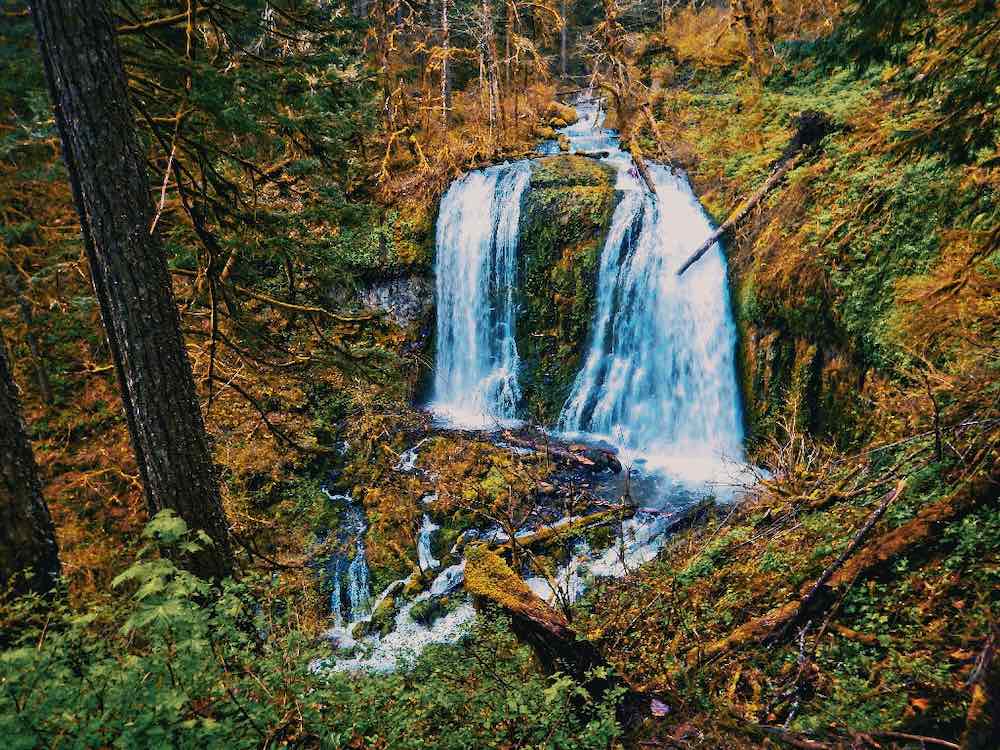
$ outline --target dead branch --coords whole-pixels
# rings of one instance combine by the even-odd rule
[[[800,155],[796,155],[779,164],[760,188],[743,204],[742,208],[735,211],[709,237],[681,266],[677,272],[678,276],[682,275],[696,262],[724,235],[743,220],[780,181],[785,175],[800,162]]]
[[[697,261],[726,233],[742,221],[782,179],[787,173],[804,159],[805,155],[814,149],[824,137],[836,128],[829,116],[819,112],[807,111],[800,114],[796,122],[796,131],[771,174],[760,188],[717,229],[682,265],[676,273],[680,276]]]

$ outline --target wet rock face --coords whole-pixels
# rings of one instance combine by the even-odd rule
[[[523,412],[531,420],[548,426],[555,422],[569,391],[587,341],[596,303],[596,284],[600,253],[618,196],[614,188],[615,175],[612,169],[591,159],[577,156],[555,156],[540,159],[533,171],[530,184],[523,200],[520,225],[519,260],[520,310],[517,323],[517,348],[521,363],[520,379],[524,398]]]
[[[375,281],[359,291],[358,296],[361,303],[370,308],[384,311],[393,322],[402,327],[407,328],[418,322],[424,321],[429,315],[434,303],[434,287],[433,280],[423,275],[412,274],[391,279]]]

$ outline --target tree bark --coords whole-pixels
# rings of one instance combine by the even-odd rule
[[[751,8],[747,0],[738,0],[734,4],[734,10],[737,14],[738,19],[744,27],[747,42],[749,59],[752,73],[759,84],[763,78],[758,39]]]
[[[35,461],[22,418],[18,395],[6,354],[5,344],[0,336],[0,597],[9,589],[16,595],[30,593],[47,594],[54,588],[60,573],[57,545],[52,521],[42,494]]]
[[[121,388],[124,409],[151,516],[163,509],[173,509],[193,529],[205,531],[214,543],[181,562],[195,573],[218,579],[233,572],[228,526],[222,510],[219,488],[183,339],[160,235],[151,230],[154,211],[144,160],[128,98],[125,76],[108,11],[100,0],[33,0],[31,8],[83,235],[94,286]]]
[[[450,34],[449,26],[448,7],[449,0],[441,0],[441,18],[443,39],[442,44],[441,83],[442,119],[446,128],[448,124],[451,94],[449,74]]]

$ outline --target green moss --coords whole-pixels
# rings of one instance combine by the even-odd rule
[[[395,596],[389,595],[384,598],[375,609],[369,621],[359,623],[354,634],[356,638],[361,636],[378,634],[383,637],[394,629],[396,615],[401,607]]]
[[[410,615],[413,620],[428,628],[432,627],[437,620],[456,610],[462,603],[463,597],[443,596],[441,597],[430,597],[414,604],[410,611]]]
[[[568,156],[542,159],[534,170],[522,209],[520,233],[520,273],[523,311],[518,320],[517,344],[522,363],[522,382],[529,419],[550,425],[558,416],[579,366],[594,313],[598,267],[604,239],[617,198],[613,170],[593,160],[582,157]]]

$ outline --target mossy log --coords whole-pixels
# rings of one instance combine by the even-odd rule
[[[630,140],[628,143],[628,151],[630,154],[639,174],[649,191],[655,195],[657,193],[654,181],[650,173],[640,148],[635,142]]]
[[[567,674],[584,686],[594,700],[601,700],[608,691],[621,688],[625,691],[618,708],[618,718],[625,728],[637,726],[650,712],[650,697],[633,690],[605,659],[593,643],[578,636],[565,617],[537,596],[497,553],[482,545],[473,545],[466,552],[465,588],[478,601],[496,605],[511,621],[512,629],[516,636],[532,648],[544,670],[550,674],[558,672]]]
[[[949,496],[925,508],[907,523],[882,535],[857,552],[865,534],[882,515],[874,515],[855,537],[848,549],[850,557],[842,556],[834,566],[830,566],[816,582],[803,592],[800,598],[784,604],[742,625],[724,638],[709,644],[703,649],[695,648],[687,655],[690,663],[701,657],[715,657],[749,642],[765,640],[777,633],[786,632],[789,626],[806,615],[826,610],[834,599],[836,592],[847,588],[856,580],[881,568],[886,564],[922,545],[937,539],[945,526],[964,515],[981,502],[996,502],[1000,491],[1000,466],[995,466],[984,475],[963,484]],[[888,503],[903,489],[901,483],[878,507],[883,512]]]
[[[548,546],[554,542],[577,535],[586,530],[632,517],[636,511],[635,507],[623,506],[620,508],[601,511],[577,518],[562,524],[545,526],[530,534],[515,538],[516,545],[522,548],[531,549]],[[505,541],[492,548],[496,553],[504,554],[512,550],[512,541]]]

